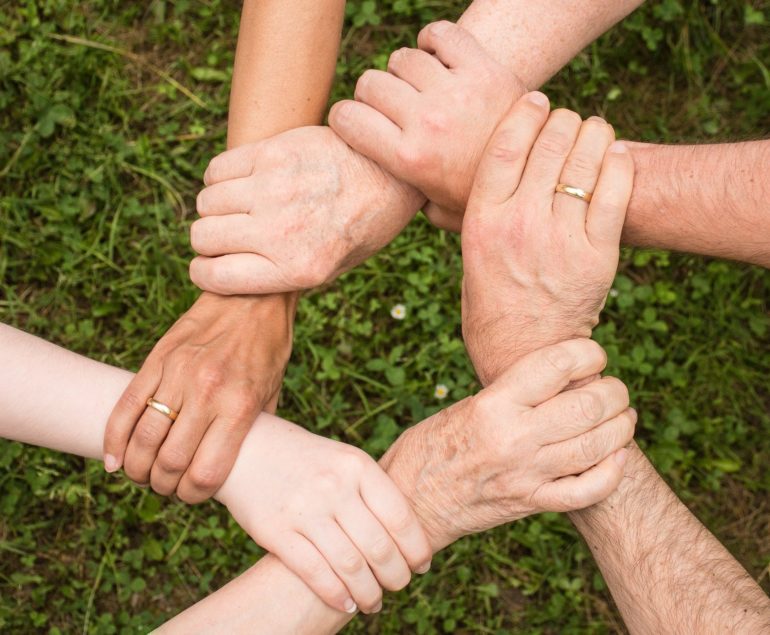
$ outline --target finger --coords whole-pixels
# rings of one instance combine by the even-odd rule
[[[274,547],[266,540],[263,546],[268,550],[273,553],[311,589],[323,601],[333,609],[347,613],[353,613],[357,612],[357,607],[344,584],[334,572],[328,562],[308,539],[298,534],[292,533],[288,536],[283,533],[276,542]]]
[[[175,492],[183,475],[190,465],[202,439],[212,420],[203,404],[189,401],[183,411],[171,427],[159,450],[157,457],[151,468],[150,481],[153,490],[162,495],[169,496]]]
[[[365,558],[370,568],[383,588],[392,591],[402,590],[409,582],[411,578],[410,568],[392,538],[368,508],[359,502],[359,504],[347,507],[338,513],[335,518],[344,531]]]
[[[133,429],[147,407],[146,403],[148,398],[155,394],[160,383],[162,374],[162,366],[155,363],[152,352],[140,370],[134,377],[125,390],[111,413],[106,426],[103,445],[105,469],[109,472],[117,471],[123,464],[126,450]]]
[[[622,481],[627,454],[627,449],[621,449],[605,459],[579,476],[567,476],[543,485],[539,492],[545,509],[556,512],[566,512],[585,508],[602,501],[615,491]]]
[[[403,170],[397,158],[397,149],[401,143],[402,133],[400,128],[386,116],[371,106],[360,102],[346,100],[334,104],[329,114],[329,125],[348,145],[361,154],[369,158],[394,174],[398,177]]]
[[[609,146],[614,140],[614,130],[600,117],[591,117],[582,124],[575,144],[567,160],[559,180],[563,184],[579,188],[589,193],[593,193],[596,187],[604,156]],[[563,193],[555,193],[553,210],[571,229],[575,235],[584,235],[586,224],[586,218],[589,204],[585,201]]]
[[[549,106],[548,98],[541,92],[531,92],[519,99],[499,124],[486,147],[478,168],[473,187],[473,197],[481,202],[476,207],[483,209],[485,203],[501,203],[507,201],[518,187],[532,148],[548,118]]]
[[[539,464],[543,469],[556,476],[577,475],[598,464],[609,456],[625,446],[632,440],[637,419],[636,412],[629,408],[617,416],[586,432],[569,440],[543,447],[539,454]]]
[[[285,279],[278,267],[270,260],[264,256],[256,254],[230,254],[214,258],[198,256],[191,261],[189,271],[192,282],[202,290],[222,295],[282,293],[299,290],[297,285]]]
[[[536,427],[540,441],[545,444],[559,443],[579,436],[603,422],[622,413],[629,406],[629,396],[627,386],[621,381],[612,377],[605,377],[575,389],[566,391],[540,404],[529,413],[532,425]]]
[[[624,142],[614,142],[605,155],[601,171],[588,212],[586,228],[589,240],[597,249],[607,245],[613,249],[618,249],[621,234],[633,188],[635,166],[627,146]]]
[[[394,51],[389,58],[387,70],[391,74],[407,83],[419,91],[424,91],[439,83],[442,79],[448,75],[448,69],[434,56],[424,51],[405,47]]]
[[[458,25],[448,21],[439,21],[428,25],[420,31],[417,42],[420,49],[429,53],[435,54],[442,63],[449,68],[465,67],[476,68],[480,62],[484,63],[488,60],[489,56],[473,35]]]
[[[443,229],[450,232],[460,233],[464,216],[463,212],[457,212],[447,209],[441,207],[432,202],[428,202],[427,206],[423,209],[423,213],[433,225],[439,229]]]
[[[127,448],[124,461],[124,469],[127,476],[136,483],[143,485],[149,483],[151,468],[156,459],[159,450],[173,423],[171,418],[151,407],[147,406],[132,433]],[[164,376],[157,391],[152,397],[158,402],[181,414],[183,398],[181,387],[182,381],[175,381],[176,374],[172,372]]]
[[[376,612],[381,605],[382,597],[382,591],[364,557],[337,523],[326,521],[314,524],[310,531],[305,532],[305,537],[311,541],[328,562],[335,573],[343,582],[360,610],[366,613]]]
[[[526,406],[534,407],[559,394],[571,382],[600,373],[605,368],[607,360],[606,352],[595,342],[587,339],[574,339],[543,348],[524,356],[486,390],[491,389],[507,401]]]
[[[573,112],[565,109],[559,109],[552,112],[532,148],[521,182],[521,187],[524,192],[531,194],[538,200],[545,196],[552,200],[567,159],[573,148],[577,139],[582,123],[580,116]]]
[[[264,147],[262,143],[252,143],[231,149],[218,155],[211,160],[204,174],[204,185],[210,186],[220,182],[249,176],[258,170],[262,162],[261,152]]]
[[[190,504],[195,504],[205,501],[218,491],[226,479],[235,461],[244,438],[253,420],[253,416],[239,419],[233,419],[218,417],[207,429],[187,469],[181,477],[177,490],[177,494],[181,500]]]
[[[190,229],[191,246],[200,255],[210,257],[236,253],[260,253],[265,231],[259,231],[259,223],[252,215],[235,213],[223,216],[212,216],[199,219],[193,223]]]
[[[356,100],[372,107],[403,129],[410,117],[410,113],[415,111],[418,105],[417,101],[419,94],[410,84],[387,72],[371,69],[363,73],[356,84],[355,93]]]
[[[423,529],[416,515],[403,495],[386,473],[380,469],[374,469],[367,472],[361,480],[360,490],[362,498],[375,517],[389,533],[412,571],[423,573],[428,570],[432,557],[431,547]]]
[[[247,214],[253,209],[256,203],[255,199],[253,177],[243,177],[220,182],[207,187],[200,191],[196,200],[196,210],[201,217],[230,214]]]

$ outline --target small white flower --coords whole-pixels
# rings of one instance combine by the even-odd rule
[[[400,320],[405,319],[406,315],[406,306],[402,304],[397,304],[392,308],[390,313],[393,319]]]
[[[435,387],[434,396],[435,398],[441,400],[447,397],[449,392],[448,387],[443,384],[439,384]]]
[[[609,296],[614,298],[618,297],[619,293],[619,292],[617,289],[613,288],[609,291]]]

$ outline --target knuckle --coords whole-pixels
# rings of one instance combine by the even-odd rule
[[[411,170],[422,170],[428,162],[428,158],[422,147],[409,143],[403,143],[396,149],[396,157],[399,162]]]
[[[364,566],[364,560],[360,553],[353,551],[346,551],[340,555],[338,565],[341,572],[348,575],[352,575],[361,571]]]
[[[563,131],[551,129],[543,132],[538,141],[538,145],[541,152],[549,156],[562,157],[566,156],[572,145],[572,138]]]
[[[444,110],[432,109],[423,112],[420,116],[420,125],[423,130],[429,134],[434,135],[443,135],[450,131],[451,127],[450,117]]]
[[[405,505],[401,505],[392,511],[390,517],[390,525],[395,533],[403,533],[409,530],[413,523],[413,516],[410,509]]]
[[[226,383],[227,373],[223,363],[209,363],[198,369],[196,376],[196,386],[205,393],[210,393],[223,386]]]
[[[518,138],[516,131],[512,129],[505,129],[495,134],[493,141],[490,145],[489,150],[489,154],[496,159],[508,163],[515,163],[523,158],[523,151]]]
[[[592,466],[599,462],[603,458],[601,448],[602,443],[603,445],[603,435],[587,433],[580,436],[580,457],[585,464]]]
[[[625,383],[619,379],[614,377],[606,377],[603,381],[607,383],[610,389],[616,397],[622,409],[627,408],[630,402],[630,397],[628,389]]]
[[[406,47],[402,47],[392,52],[389,58],[387,66],[389,70],[394,69],[404,62],[408,54],[409,49]]]
[[[374,540],[369,549],[369,556],[372,562],[379,565],[382,565],[388,562],[394,554],[394,546],[389,538],[385,536],[380,536]]]
[[[583,122],[579,114],[566,108],[560,108],[554,110],[552,114],[553,118],[561,123],[574,127],[579,127]]]
[[[547,349],[546,348],[545,356],[547,364],[556,371],[561,372],[565,372],[573,368],[576,360],[573,354],[564,346],[558,345]]]
[[[591,422],[595,422],[599,420],[603,413],[603,403],[601,397],[594,392],[586,390],[578,391],[578,397],[580,413],[584,420]]]
[[[170,448],[166,449],[164,445],[157,459],[158,466],[162,471],[175,474],[183,472],[189,466],[190,459],[185,452],[178,448]]]
[[[146,419],[139,424],[134,432],[135,440],[138,446],[144,449],[149,448],[154,448],[160,445],[167,431],[165,426],[151,422]]]
[[[300,566],[300,572],[303,578],[313,581],[318,586],[326,589],[331,594],[336,592],[335,585],[332,584],[328,574],[329,573],[326,561],[315,552],[314,555],[305,559]]]
[[[210,491],[218,489],[224,480],[222,472],[219,467],[209,466],[193,466],[189,472],[189,479],[191,484],[199,491]]]
[[[567,172],[575,175],[575,178],[591,177],[599,172],[600,166],[596,160],[588,154],[579,151],[573,153],[570,157],[566,166]]]
[[[120,399],[121,405],[124,408],[131,410],[135,410],[146,407],[146,399],[139,396],[136,392],[130,391],[125,391]]]
[[[375,78],[376,74],[373,69],[367,69],[359,78],[356,84],[355,93],[355,97],[365,97],[367,93],[367,89],[371,87],[372,83]]]

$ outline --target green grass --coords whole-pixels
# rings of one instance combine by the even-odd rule
[[[187,233],[204,166],[224,145],[226,109],[239,3],[220,0],[137,3],[51,0],[1,3],[0,40],[0,319],[97,359],[135,369],[154,343],[197,295],[185,275],[190,252]],[[770,586],[770,415],[770,315],[770,274],[757,268],[653,251],[627,251],[597,339],[609,349],[612,369],[628,383],[640,414],[639,439],[671,485],[769,590]],[[0,441],[0,632],[132,632],[146,631],[221,585],[255,560],[259,552],[222,509],[211,503],[193,508],[165,500],[102,472],[99,464]],[[326,289],[301,301],[296,343],[279,412],[311,429],[380,453],[405,426],[478,389],[459,336],[459,241],[418,220],[384,252]],[[770,2],[666,0],[651,3],[586,50],[545,88],[557,104],[607,117],[628,138],[674,142],[756,138],[770,132]],[[433,571],[386,601],[382,615],[353,621],[349,633],[603,633],[623,630],[604,584],[583,543],[563,517],[547,514],[461,541],[436,558]],[[421,24],[439,17],[457,17],[462,1],[383,0],[351,2],[334,97],[349,95],[361,70],[384,64],[393,47],[413,43]],[[398,302],[407,305],[407,319],[395,323],[389,309]],[[450,386],[450,398],[440,403],[432,395],[437,382]]]

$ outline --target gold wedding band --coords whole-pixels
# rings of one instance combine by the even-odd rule
[[[159,402],[152,398],[149,398],[146,403],[146,405],[154,409],[164,415],[168,417],[172,422],[176,420],[179,413],[173,410],[169,407],[163,403]]]
[[[586,203],[590,203],[593,194],[580,188],[568,185],[563,183],[559,183],[556,188],[556,193],[562,193],[575,198],[585,201]]]

